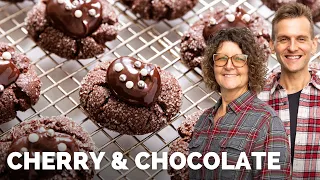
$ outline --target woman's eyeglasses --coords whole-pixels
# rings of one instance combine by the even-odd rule
[[[234,67],[240,68],[244,66],[247,62],[247,59],[248,55],[244,54],[237,54],[230,57],[224,54],[218,53],[217,54],[213,54],[213,59],[215,66],[221,67],[225,66],[228,62],[229,59],[231,59],[231,61]]]

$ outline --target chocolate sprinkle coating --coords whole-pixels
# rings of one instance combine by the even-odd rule
[[[16,81],[5,87],[5,89],[0,94],[0,124],[4,123],[13,119],[16,115],[16,111],[25,111],[35,104],[39,99],[40,94],[41,84],[40,80],[36,73],[35,67],[31,63],[29,59],[24,55],[19,54],[15,52],[14,48],[4,43],[0,43],[0,50],[1,54],[6,51],[11,53],[12,57],[11,60],[19,70],[20,74]]]
[[[192,137],[193,129],[198,119],[203,112],[204,111],[198,111],[194,113],[186,117],[186,118],[182,123],[178,129],[178,134],[179,132],[180,137],[174,141],[169,145],[169,150],[168,157],[169,157],[175,152],[179,152],[183,153],[186,158],[189,154],[189,149],[188,147]],[[169,165],[167,170],[169,175],[170,175],[172,180],[189,180],[189,171],[187,166],[180,170],[176,170],[174,169]],[[178,158],[176,159],[175,160],[176,164],[180,164],[180,159]]]
[[[202,17],[201,19],[191,26],[189,30],[183,35],[181,39],[180,50],[181,58],[188,66],[192,68],[196,67],[200,67],[201,62],[203,59],[204,52],[206,47],[206,41],[203,35],[203,31],[205,27],[209,24],[211,19],[213,18],[217,21],[227,14],[226,9],[218,9],[213,12],[209,12]],[[265,20],[259,16],[255,14],[250,14],[251,17],[249,23],[247,23],[248,28],[252,31],[255,36],[258,43],[264,51],[267,58],[271,52],[269,45],[270,35],[269,29],[271,29]]]
[[[100,64],[87,74],[81,83],[82,85],[80,89],[80,103],[83,108],[88,114],[91,119],[96,121],[106,128],[113,130],[122,134],[134,135],[135,134],[144,134],[156,131],[168,123],[173,116],[177,114],[181,105],[182,91],[178,81],[168,72],[159,69],[161,80],[161,91],[155,103],[148,107],[141,107],[128,104],[113,95],[108,87],[109,86],[106,80],[106,75],[110,62],[105,62]]]
[[[181,17],[193,8],[198,2],[198,0],[144,0],[121,0],[121,2],[129,7],[134,13],[138,13],[142,18],[147,19],[151,19],[159,21],[159,20],[166,19],[170,20],[175,19]]]
[[[52,129],[61,136],[73,137],[74,146],[78,147],[78,151],[87,153],[88,157],[90,152],[94,151],[94,143],[91,138],[89,134],[79,125],[70,119],[62,116],[56,117],[46,117],[32,120],[24,121],[19,124],[11,129],[9,133],[6,134],[0,138],[0,179],[9,180],[11,171],[6,164],[6,159],[12,144],[16,139],[27,137],[38,130],[42,127],[46,129]],[[89,170],[68,170],[64,169],[60,171],[50,171],[51,177],[41,178],[36,178],[41,180],[48,179],[54,179],[58,180],[61,179],[66,180],[79,179],[88,180],[93,178],[94,174],[94,164],[90,157],[87,163]]]
[[[303,4],[307,6],[311,9],[313,17],[313,21],[316,22],[320,22],[320,0],[261,0],[266,6],[272,10],[276,11],[279,7],[287,3],[296,2],[302,3]]]
[[[104,52],[105,44],[108,41],[114,40],[116,38],[118,30],[118,22],[116,14],[112,6],[105,0],[99,0],[101,6],[102,12],[101,16],[102,20],[100,26],[95,30],[91,33],[90,31],[85,34],[89,34],[81,38],[77,38],[70,36],[59,29],[55,28],[51,20],[47,19],[46,9],[46,5],[42,0],[36,5],[33,8],[28,14],[26,20],[27,24],[26,28],[27,28],[29,34],[36,43],[42,48],[61,57],[69,59],[84,59],[91,58],[95,56]],[[73,18],[77,19],[76,17]]]

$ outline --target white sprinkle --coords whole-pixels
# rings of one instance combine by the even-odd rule
[[[127,83],[126,81],[126,87],[129,89],[133,88],[134,84],[132,81],[128,81]]]
[[[117,72],[119,72],[123,70],[124,68],[124,66],[120,63],[116,63],[114,66],[114,70]]]
[[[4,90],[4,86],[0,84],[0,92],[3,92]]]
[[[101,8],[101,4],[98,2],[94,3],[91,4],[92,7],[97,7],[95,8],[99,9]]]
[[[38,141],[39,139],[39,138],[38,134],[34,133],[33,133],[29,135],[28,138],[29,142],[34,143]]]
[[[217,22],[214,18],[210,18],[209,23],[211,25],[216,25],[217,23]]]
[[[84,2],[89,3],[91,2],[91,0],[87,0]]]
[[[251,19],[250,15],[248,14],[244,14],[241,19],[245,21],[245,22],[249,22]]]
[[[119,77],[119,79],[121,82],[125,82],[127,77],[126,76],[125,74],[121,74]]]
[[[80,10],[76,10],[74,14],[76,18],[81,18],[82,16],[82,11]]]
[[[79,4],[80,3],[76,0],[72,2],[73,7],[74,6],[78,6]]]
[[[90,16],[95,16],[96,14],[96,10],[95,9],[91,9],[88,11]]]
[[[12,57],[10,53],[8,52],[3,52],[2,57],[4,60],[10,60]]]
[[[139,81],[138,82],[138,87],[140,88],[144,88],[145,86],[145,82],[141,80]]]
[[[62,152],[62,151],[66,151],[67,149],[67,147],[65,143],[59,143],[58,146],[58,150]]]
[[[235,18],[235,15],[231,14],[227,14],[226,17],[226,19],[230,22],[234,22]]]
[[[40,127],[39,132],[42,133],[46,131],[47,130],[43,127]]]
[[[71,10],[72,9],[72,5],[68,4],[66,4],[65,7],[66,10]]]
[[[20,151],[21,152],[28,152],[28,149],[26,147],[22,147]]]
[[[150,76],[153,76],[154,72],[154,71],[153,69],[150,73]]]
[[[64,0],[58,0],[56,1],[60,4],[62,4],[66,1]]]
[[[140,61],[136,61],[135,60],[134,65],[136,68],[140,68],[142,64]]]
[[[48,129],[47,132],[48,136],[53,137],[55,133],[56,132],[52,129]]]
[[[148,75],[148,71],[146,69],[142,69],[140,72],[142,76],[147,76]]]

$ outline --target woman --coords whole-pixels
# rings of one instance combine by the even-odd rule
[[[277,116],[274,110],[257,98],[256,94],[261,90],[264,84],[266,72],[266,66],[263,60],[263,54],[255,40],[251,31],[246,28],[230,28],[232,29],[221,30],[217,35],[212,38],[206,51],[205,59],[202,63],[202,68],[206,85],[213,90],[221,93],[221,97],[214,107],[207,110],[201,115],[194,128],[192,139],[189,145],[189,152],[201,152],[202,158],[193,158],[193,164],[203,164],[203,157],[209,152],[215,152],[220,158],[220,165],[214,170],[206,169],[205,166],[198,170],[189,169],[189,178],[192,179],[256,179],[289,179],[290,173],[290,153],[287,137],[282,122]],[[273,164],[281,166],[279,170],[273,170],[268,167],[268,157],[261,157],[261,165],[258,159],[251,155],[252,152],[280,152],[279,162]],[[229,165],[236,165],[241,152],[245,152],[249,162],[251,169],[246,169],[244,165],[238,170],[227,170],[223,169],[223,163]],[[222,152],[227,152],[227,162],[223,162],[222,156]],[[209,159],[209,163],[214,164],[213,160]],[[260,164],[261,168],[256,167]]]

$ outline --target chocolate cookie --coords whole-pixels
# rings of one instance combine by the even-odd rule
[[[196,123],[203,111],[198,111],[194,113],[186,117],[186,118],[182,123],[178,129],[178,132],[180,136],[177,140],[173,141],[169,146],[169,150],[168,157],[169,157],[175,152],[179,152],[183,153],[186,158],[189,154],[189,149],[188,147],[192,137],[193,129]],[[179,170],[175,170],[170,165],[168,168],[168,173],[171,177],[172,180],[189,180],[189,173],[188,168],[186,165],[183,169]],[[175,160],[176,164],[180,164],[180,159],[178,158],[176,159]]]
[[[104,52],[105,42],[110,41],[116,38],[118,22],[115,11],[114,11],[112,6],[105,0],[42,0],[27,14],[27,29],[29,34],[39,46],[48,51],[56,54],[64,58],[73,59],[84,59],[93,57]]]
[[[159,21],[160,20],[165,19],[172,20],[170,19],[175,19],[181,17],[193,8],[198,2],[198,0],[151,0],[153,1],[147,0],[121,0],[121,2],[128,6],[134,13],[138,13],[142,18],[147,19],[151,19]]]
[[[39,100],[41,84],[39,79],[33,66],[30,61],[27,57],[16,52],[14,48],[4,43],[0,43],[0,124],[4,123],[16,117],[16,111],[24,111],[28,109],[33,105]]]
[[[62,116],[60,117],[43,118],[39,119],[25,121],[12,128],[10,132],[0,138],[0,179],[37,179],[41,180],[48,179],[92,179],[94,175],[94,163],[90,158],[86,163],[90,170],[69,170],[65,169],[61,170],[35,170],[32,165],[30,170],[11,170],[6,162],[7,156],[12,152],[28,152],[32,154],[35,152],[46,152],[68,152],[73,158],[73,152],[86,152],[89,158],[89,152],[94,151],[94,143],[87,132],[83,130],[83,128],[70,119]],[[20,159],[16,159],[20,164],[24,162],[22,158]]]
[[[279,7],[287,3],[296,2],[302,3],[303,4],[307,6],[311,9],[313,17],[314,22],[319,22],[320,20],[320,0],[261,0],[266,6],[272,10],[276,11]]]
[[[264,52],[267,58],[270,55],[271,51],[269,47],[270,34],[268,25],[264,19],[254,14],[249,15],[240,7],[236,8],[232,7],[228,9],[219,9],[213,12],[210,12],[206,14],[198,21],[182,36],[181,41],[181,51],[180,49],[181,58],[187,65],[193,68],[194,67],[200,66],[203,57],[206,44],[213,35],[220,30],[232,27],[248,27],[254,34],[257,40]]]
[[[175,78],[168,72],[162,70],[158,67],[152,64],[148,64],[131,57],[122,57],[110,62],[105,62],[98,65],[95,69],[88,73],[86,77],[82,80],[80,91],[80,102],[82,107],[88,114],[90,118],[96,121],[106,128],[116,131],[122,134],[127,134],[131,135],[138,134],[144,134],[156,131],[169,122],[172,117],[177,114],[181,105],[181,88]]]

